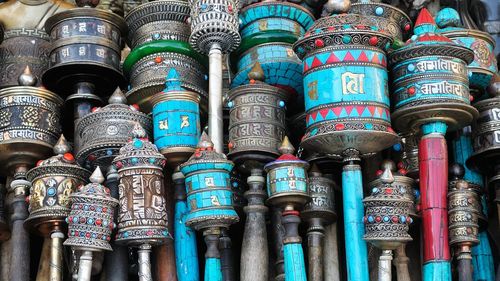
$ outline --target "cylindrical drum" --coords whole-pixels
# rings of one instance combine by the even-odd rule
[[[467,64],[473,60],[473,53],[470,49],[456,44],[446,37],[435,33],[437,28],[432,18],[424,18],[415,29],[415,34],[405,46],[391,53],[389,63],[392,69],[393,115],[393,126],[401,132],[406,132],[419,129],[420,125],[432,122],[445,122],[450,130],[456,130],[470,123],[477,114],[477,110],[470,106],[469,85],[467,70]]]
[[[69,223],[68,232],[68,238],[64,243],[65,246],[71,246],[75,249],[79,250],[94,251],[103,251],[101,250],[113,251],[109,242],[111,239],[112,231],[116,226],[114,222],[114,213],[115,208],[118,204],[118,200],[111,197],[109,189],[102,185],[104,178],[100,170],[96,170],[90,178],[91,183],[81,187],[78,191],[70,194],[71,204],[71,211],[65,222]],[[94,177],[98,171],[98,177]]]
[[[404,166],[407,171],[407,176],[413,178],[419,178],[419,160],[418,156],[419,150],[418,143],[421,137],[418,133],[412,133],[402,135],[402,162]]]
[[[285,135],[285,104],[286,92],[278,88],[261,83],[253,83],[253,84],[241,86],[233,89],[229,92],[229,99],[228,106],[230,109],[229,142],[228,146],[229,150],[228,157],[239,165],[247,160],[254,160],[263,163],[268,163],[280,155],[278,149],[282,140]]]
[[[318,171],[310,171],[308,179],[308,189],[311,201],[306,204],[303,211],[301,213],[301,217],[306,220],[316,218],[320,218],[327,224],[333,223],[337,219],[337,215],[335,212],[334,189],[338,189],[334,181],[321,175]]]
[[[266,183],[268,196],[267,203],[276,207],[284,207],[287,205],[291,205],[300,210],[310,199],[307,183],[307,169],[309,168],[309,164],[305,161],[301,160],[293,155],[294,149],[287,137],[285,137],[279,149],[279,150],[282,155],[274,161],[269,163],[264,166],[264,169],[267,174],[267,179]]]
[[[168,160],[168,164],[175,167],[184,162],[192,155],[197,145],[200,133],[200,119],[199,104],[200,98],[196,93],[184,90],[181,86],[175,69],[171,69],[167,78],[167,87],[161,92],[152,97],[153,111],[154,142],[158,149]]]
[[[225,155],[217,152],[213,150],[213,145],[207,135],[203,133],[198,146],[194,154],[188,161],[181,165],[181,171],[185,176],[185,182],[187,194],[187,200],[189,213],[186,217],[186,224],[193,227],[198,230],[214,227],[222,227],[226,228],[240,219],[234,209],[232,200],[233,196],[230,180],[230,172],[233,168],[234,164],[226,159]]]
[[[479,90],[482,92],[489,84],[494,75],[498,71],[497,64],[494,52],[495,47],[495,43],[492,37],[487,33],[482,31],[460,27],[460,17],[457,11],[451,8],[444,8],[436,15],[436,23],[441,28],[439,32],[450,39],[457,44],[471,49],[474,53],[474,60],[467,66],[469,73],[469,78],[470,88]]]
[[[477,237],[479,228],[478,221],[478,217],[480,210],[477,209],[477,205],[480,204],[478,193],[468,187],[468,183],[463,180],[455,181],[454,184],[449,186],[448,199],[449,232],[449,242],[452,246],[457,244],[468,243],[474,245],[480,242]]]
[[[148,136],[152,136],[152,123],[151,118],[136,109],[135,107],[126,105],[126,99],[119,90],[110,97],[110,104],[102,108],[97,108],[91,113],[78,120],[75,125],[75,142],[76,158],[79,164],[88,169],[99,166],[104,169],[110,165],[113,159],[118,153],[120,148],[128,142],[132,135],[132,130],[137,122],[146,130]]]
[[[146,139],[146,132],[136,124],[133,132],[134,138],[127,144],[120,149],[120,154],[114,159],[113,164],[117,170],[120,178],[119,193],[118,232],[116,238],[116,242],[131,245],[151,244],[155,245],[164,243],[166,239],[170,237],[167,226],[168,222],[167,215],[166,197],[164,184],[163,169],[166,161],[165,157],[161,155],[155,145]]]
[[[3,169],[0,173],[5,174],[18,165],[32,165],[41,159],[45,159],[52,154],[52,150],[61,133],[60,120],[60,111],[63,104],[63,100],[53,92],[40,88],[25,86],[7,88],[0,90],[0,165]]]
[[[388,77],[386,68],[387,60],[383,50],[387,50],[391,44],[392,38],[383,28],[387,21],[385,18],[364,16],[353,14],[345,14],[323,18],[315,22],[304,38],[299,41],[294,45],[294,49],[303,61],[305,106],[306,112],[306,123],[307,129],[301,144],[306,150],[340,154],[344,150],[348,148],[356,149],[363,154],[379,151],[392,145],[397,140],[397,136],[391,128],[389,103]]]
[[[120,69],[122,38],[125,34],[127,29],[123,18],[111,12],[89,8],[77,8],[59,13],[49,18],[45,25],[45,29],[51,35],[52,47],[50,54],[50,69],[43,74],[43,83],[51,89],[55,89],[62,95],[78,82],[91,82],[96,88],[98,94],[105,95],[111,93],[117,85],[123,85],[125,81]]]
[[[73,156],[69,151],[68,145],[59,141],[54,150],[57,155],[42,161],[38,162],[36,167],[32,169],[27,173],[26,177],[32,184],[30,189],[29,202],[29,216],[25,222],[27,226],[44,236],[49,236],[55,228],[63,228],[64,221],[69,214],[71,206],[70,199],[70,195],[79,187],[87,183],[90,175],[89,171],[77,165]]]
[[[389,164],[377,181],[377,186],[372,189],[371,195],[362,200],[365,207],[365,214],[364,219],[366,233],[363,238],[365,241],[369,242],[378,248],[384,250],[393,250],[413,239],[408,233],[409,227],[413,220],[410,216],[410,208],[414,203],[405,196],[406,190],[397,187],[393,185],[394,179]],[[374,185],[372,182],[370,185]]]

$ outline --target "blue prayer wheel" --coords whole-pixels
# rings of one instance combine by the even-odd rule
[[[432,17],[416,24],[414,36],[401,48],[391,53],[389,61],[394,79],[392,84],[393,100],[393,123],[395,128],[402,132],[417,130],[421,125],[431,122],[439,121],[447,124],[450,130],[456,130],[470,123],[477,114],[477,110],[470,106],[469,82],[467,72],[467,64],[473,60],[473,52],[469,48],[458,45],[446,37],[435,33],[437,29]]]
[[[199,145],[192,157],[186,162],[180,166],[181,171],[185,176],[185,181],[187,196],[188,209],[189,213],[186,217],[186,224],[198,230],[213,228],[226,228],[240,219],[233,207],[233,194],[231,188],[230,173],[234,165],[231,161],[227,160],[224,154],[217,153],[213,149],[213,144],[205,133],[202,134]]]
[[[301,160],[293,155],[294,149],[286,136],[279,150],[283,154],[274,161],[269,163],[264,166],[264,169],[267,174],[267,188],[268,196],[267,203],[273,206],[282,207],[290,205],[297,209],[299,209],[305,205],[310,199],[307,184],[307,170],[309,166],[308,162]]]
[[[177,73],[175,69],[171,69],[168,76],[165,90],[152,97],[151,102],[153,105],[153,124],[154,142],[160,151],[168,160],[169,165],[174,167],[186,161],[194,151],[198,142],[200,131],[200,116],[199,107],[200,97],[197,93],[185,90],[180,86],[181,82],[178,78]]]
[[[304,37],[294,45],[294,49],[303,62],[306,121],[307,130],[301,142],[304,149],[318,152],[339,154],[347,148],[354,148],[363,154],[379,151],[392,145],[398,139],[391,127],[389,104],[388,77],[386,68],[387,60],[384,51],[388,49],[392,42],[392,36],[382,28],[387,22],[386,18],[378,17],[362,16],[354,14],[344,14],[319,19]]]
[[[469,74],[469,81],[471,89],[484,90],[489,84],[494,75],[498,71],[496,59],[494,53],[495,43],[492,37],[487,33],[482,31],[460,27],[460,17],[457,11],[451,8],[445,8],[440,11],[436,17],[436,23],[441,28],[439,32],[450,39],[457,44],[471,49],[474,53],[474,58],[468,66]]]

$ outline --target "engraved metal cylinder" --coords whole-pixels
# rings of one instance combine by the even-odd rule
[[[308,188],[311,201],[307,203],[301,213],[301,217],[305,220],[316,218],[320,218],[327,224],[333,223],[336,220],[337,216],[335,212],[334,199],[334,189],[336,185],[334,181],[319,174],[310,172],[308,179]]]
[[[120,205],[118,215],[118,231],[116,237],[116,242],[137,246],[144,244],[157,245],[165,243],[166,239],[170,237],[167,226],[168,225],[163,170],[166,160],[158,151],[156,146],[142,136],[136,134],[131,141],[120,149],[120,153],[113,161],[113,166],[117,169],[120,178],[119,191],[119,196]]]
[[[230,178],[230,172],[233,168],[234,164],[226,159],[225,155],[214,150],[213,145],[204,132],[199,143],[198,147],[192,157],[186,162],[180,165],[181,172],[184,174],[187,194],[188,209],[189,213],[186,217],[186,224],[198,230],[221,227],[226,228],[240,219],[233,208]]]
[[[388,49],[392,41],[391,35],[384,30],[387,20],[381,17],[347,14],[327,17],[317,20],[303,38],[293,45],[298,57],[303,59],[304,89],[307,129],[301,144],[307,150],[314,152],[334,153],[339,154],[347,148],[354,148],[363,154],[381,150],[395,143],[397,136],[391,128],[389,106],[388,77],[386,67],[387,60],[384,50]]]
[[[31,182],[29,201],[29,209],[30,214],[24,224],[44,236],[50,236],[53,229],[65,229],[65,218],[70,214],[71,208],[70,196],[79,187],[87,183],[90,175],[89,171],[80,167],[76,164],[72,155],[68,153],[63,155],[57,155],[43,161],[39,161],[36,167],[27,172],[26,178]]]
[[[394,182],[392,183],[392,187],[398,190],[401,196],[413,203],[410,205],[408,214],[413,218],[417,217],[416,207],[415,202],[416,202],[415,189],[416,185],[415,180],[407,176],[399,174],[393,174]],[[374,188],[378,188],[381,184],[381,179],[377,179],[372,181],[368,184],[369,190],[374,190]],[[418,170],[417,173],[418,176]]]
[[[160,152],[169,160],[168,164],[175,167],[187,160],[194,151],[198,142],[200,131],[200,119],[199,104],[200,98],[196,93],[180,89],[171,91],[167,89],[157,94],[150,100],[153,105],[153,116],[154,142]]]
[[[449,39],[436,33],[437,28],[433,20],[428,12],[420,15],[414,30],[415,34],[405,46],[392,52],[389,57],[389,63],[392,69],[393,106],[394,110],[392,117],[394,122],[394,127],[403,132],[418,130],[421,125],[438,121],[446,123],[450,130],[458,129],[470,123],[477,114],[476,110],[470,105],[469,82],[467,74],[467,65],[473,58],[473,52],[468,48],[455,44]]]
[[[50,35],[52,43],[50,54],[50,68],[43,74],[43,84],[50,88],[58,90],[61,94],[66,93],[78,80],[93,83],[99,94],[108,94],[114,90],[117,85],[123,85],[125,81],[120,68],[122,39],[127,29],[125,22],[120,16],[108,11],[89,8],[77,8],[59,13],[49,18],[45,25],[45,29]]]
[[[41,159],[44,159],[51,155],[53,147],[61,133],[60,120],[60,111],[63,104],[63,100],[52,92],[40,88],[19,86],[0,90],[0,151],[0,165],[4,168],[1,173],[13,172],[14,168],[19,165],[32,165]]]
[[[478,194],[473,190],[469,188],[468,183],[462,180],[450,182],[448,196],[449,235],[449,243],[453,246],[459,246],[464,243],[466,244],[473,245],[479,243],[477,236],[479,227],[478,220],[479,210],[477,210],[477,205],[480,204]]]
[[[125,104],[114,103],[98,109],[78,120],[75,126],[75,143],[76,159],[81,166],[90,169],[97,166],[107,168],[118,153],[120,148],[126,144],[132,135],[132,131],[136,123],[139,123],[145,130],[148,136],[152,136],[152,122],[150,117]]]
[[[286,92],[278,88],[261,83],[256,83],[242,86],[232,89],[229,93],[229,98],[228,107],[230,108],[229,141],[228,146],[229,150],[228,157],[232,159],[235,163],[240,164],[248,160],[254,160],[263,163],[267,163],[275,159],[279,154],[278,149],[282,140],[285,135],[285,104]]]

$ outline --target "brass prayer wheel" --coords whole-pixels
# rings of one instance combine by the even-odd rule
[[[119,154],[113,161],[113,165],[118,171],[120,179],[119,189],[120,203],[118,215],[118,232],[116,238],[116,242],[131,245],[140,245],[144,244],[157,245],[164,243],[170,236],[167,227],[168,222],[167,218],[167,214],[163,171],[166,161],[165,157],[160,153],[155,145],[148,140],[145,130],[136,123],[132,133],[133,138],[125,145],[120,150]]]
[[[126,98],[118,88],[113,95],[108,99],[109,104],[102,108],[94,108],[93,112],[77,120],[75,127],[75,141],[76,159],[81,166],[90,169],[99,166],[104,169],[110,165],[114,157],[119,153],[119,149],[129,141],[134,127],[138,122],[144,129],[150,137],[152,134],[152,122],[150,117],[139,111],[133,106],[126,105]]]
[[[312,165],[308,177],[308,189],[311,201],[307,203],[301,213],[301,217],[305,220],[316,219],[322,220],[325,224],[329,224],[335,222],[337,218],[337,214],[335,212],[334,189],[338,189],[334,181],[328,178],[324,177],[318,169],[316,165]]]
[[[411,236],[408,234],[409,226],[413,220],[410,216],[410,212],[413,202],[406,197],[407,190],[403,188],[393,185],[395,179],[392,174],[394,163],[389,162],[385,162],[384,166],[384,170],[377,181],[378,185],[372,188],[371,195],[362,200],[366,210],[364,220],[366,233],[363,238],[366,241],[383,250],[394,250],[400,246],[412,240]]]
[[[30,214],[25,223],[26,226],[44,236],[50,236],[51,232],[57,228],[61,230],[65,228],[65,219],[69,215],[71,208],[70,195],[87,182],[91,172],[78,166],[73,156],[70,152],[70,148],[63,135],[58,142],[54,147],[54,151],[55,155],[45,160],[40,160],[34,168],[28,171],[26,175],[27,179],[32,183],[30,190],[28,210]]]
[[[93,85],[98,95],[106,95],[110,93],[118,86],[124,86],[125,81],[120,69],[122,38],[127,33],[127,27],[123,18],[109,11],[95,9],[88,7],[80,7],[58,13],[50,17],[45,24],[45,29],[50,35],[52,46],[50,52],[50,68],[43,74],[43,82],[49,89],[53,89],[62,95],[79,82],[87,82]]]
[[[287,92],[279,88],[265,84],[259,81],[255,81],[252,83],[237,87],[230,90],[228,106],[230,108],[229,141],[228,146],[229,150],[228,157],[233,160],[236,164],[241,164],[249,160],[253,160],[265,164],[273,160],[280,155],[278,149],[285,134],[285,105]],[[262,81],[264,77],[259,77]]]
[[[39,160],[50,156],[54,145],[57,141],[61,133],[60,120],[60,110],[63,104],[63,100],[59,96],[52,92],[41,88],[33,87],[36,83],[36,79],[27,67],[24,74],[19,77],[20,86],[6,88],[0,90],[0,166],[3,166],[2,174],[13,173],[14,168],[20,165],[25,165],[32,166]]]

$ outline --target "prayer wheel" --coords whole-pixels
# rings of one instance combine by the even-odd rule
[[[196,147],[200,133],[200,118],[199,105],[200,97],[194,92],[184,90],[181,86],[181,82],[175,69],[172,68],[167,76],[164,90],[153,96],[151,102],[153,106],[153,112],[154,142],[158,149],[168,160],[169,165],[175,167],[184,162],[192,155]]]
[[[121,148],[119,154],[113,161],[113,166],[117,169],[120,180],[119,193],[118,231],[116,237],[116,242],[139,248],[139,272],[140,281],[152,280],[150,252],[153,246],[162,245],[170,236],[167,226],[168,222],[163,173],[163,168],[166,163],[166,159],[158,150],[156,146],[147,139],[146,131],[137,122],[132,132],[133,138]]]
[[[90,172],[78,166],[63,135],[62,135],[58,142],[54,147],[54,152],[56,155],[44,160],[40,160],[35,168],[31,169],[26,176],[31,185],[29,199],[29,206],[28,210],[30,214],[24,223],[31,231],[50,239],[51,246],[50,259],[50,266],[49,275],[51,281],[63,281],[63,258],[62,243],[65,237],[64,233],[66,230],[66,217],[70,214],[71,208],[70,196],[79,187],[85,184],[90,176]]]
[[[90,177],[90,183],[81,187],[78,191],[71,193],[70,198],[72,203],[70,215],[66,219],[69,225],[68,234],[68,238],[64,243],[65,246],[71,246],[73,250],[77,250],[82,252],[79,262],[78,271],[78,281],[90,281],[92,268],[93,252],[111,251],[112,249],[109,243],[111,239],[112,231],[116,226],[114,222],[114,210],[119,201],[111,197],[109,189],[102,185],[104,181],[104,177],[98,166]]]
[[[109,99],[109,104],[101,108],[94,108],[93,112],[77,120],[75,127],[75,141],[76,159],[81,166],[89,169],[100,165],[103,169],[109,167],[114,157],[119,153],[119,149],[128,142],[131,136],[135,125],[138,123],[146,130],[148,136],[152,135],[151,123],[151,118],[139,111],[133,106],[126,105],[127,100],[121,91],[118,88]]]

